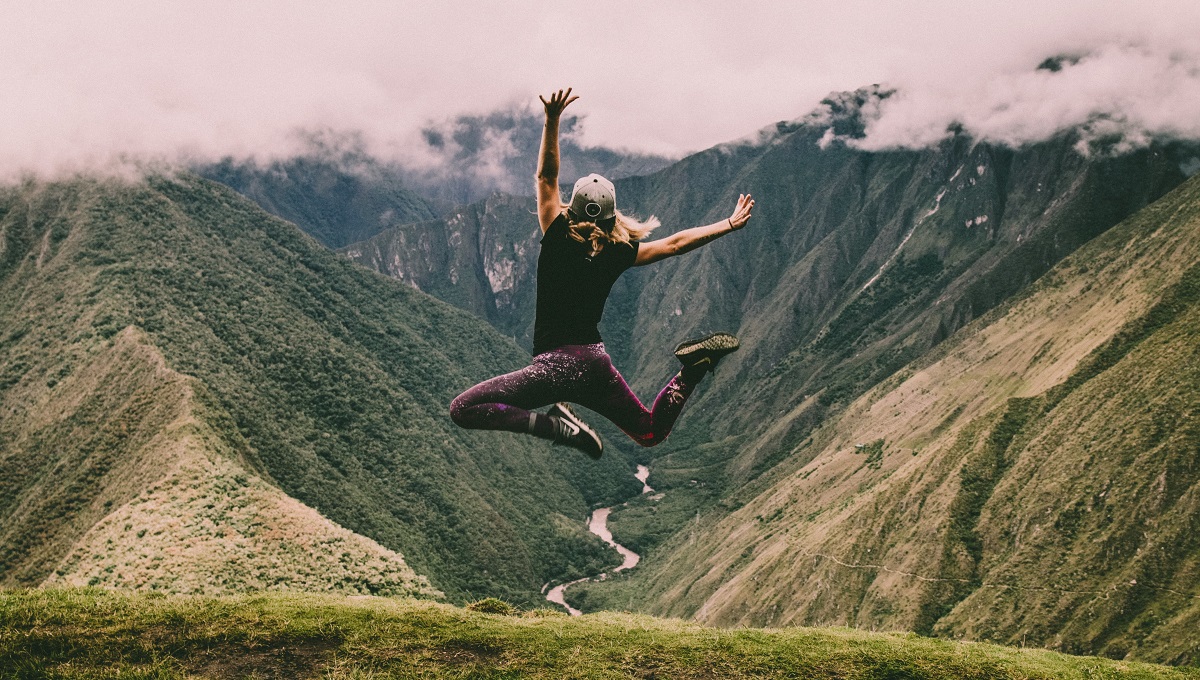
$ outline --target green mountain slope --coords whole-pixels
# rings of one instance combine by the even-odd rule
[[[438,594],[393,551],[334,524],[249,471],[208,424],[207,410],[197,397],[198,382],[171,370],[144,334],[130,327],[67,372],[62,367],[44,384],[19,384],[5,396],[6,416],[1,427],[4,523],[0,535],[0,573],[5,583],[53,583],[209,593],[262,589],[340,590],[355,593]]]
[[[598,465],[524,437],[458,430],[444,413],[452,396],[481,378],[524,364],[527,356],[479,320],[407,287],[351,265],[223,186],[187,176],[132,184],[86,180],[55,184],[27,183],[0,193],[0,502],[4,536],[0,583],[32,585],[53,577],[151,588],[157,581],[145,561],[184,564],[176,550],[197,550],[196,537],[210,532],[236,562],[238,541],[256,537],[262,563],[278,561],[297,587],[319,561],[298,565],[315,539],[330,558],[364,566],[364,583],[397,553],[452,599],[489,594],[532,601],[545,581],[591,570],[616,557],[582,526],[589,504],[632,494],[636,484],[618,455]],[[181,589],[210,590],[220,573],[180,578]],[[230,587],[259,586],[271,574],[257,573]],[[263,541],[292,540],[292,545],[266,550]],[[152,543],[159,554],[138,555]],[[111,539],[120,550],[100,551]],[[219,561],[216,546],[204,558]]]
[[[252,162],[240,162],[229,159],[196,170],[201,176],[226,184],[256,203],[266,211],[296,224],[327,247],[335,248],[366,239],[391,226],[433,218],[434,211],[429,202],[407,187],[393,169],[361,153],[300,156],[261,167]]]
[[[18,677],[69,675],[77,678],[138,677],[436,678],[447,677],[596,678],[918,678],[923,679],[1200,678],[1198,670],[1070,656],[1034,649],[1018,649],[844,629],[728,630],[628,614],[603,614],[574,619],[544,610],[517,615],[497,615],[399,599],[290,595],[214,598],[153,598],[92,590],[53,590],[0,593],[0,664]]]
[[[590,586],[584,597],[592,606],[633,601],[648,611],[690,616],[725,625],[844,624],[877,628],[906,628],[956,637],[1048,646],[1072,652],[1183,663],[1200,660],[1194,629],[1200,610],[1200,546],[1196,542],[1200,439],[1196,416],[1200,394],[1200,177],[1194,179],[1079,249],[1020,295],[960,331],[935,350],[877,386],[818,428],[777,466],[647,554],[644,570],[623,581]],[[634,541],[648,508],[640,507],[623,527],[620,510],[611,519],[617,541]]]
[[[617,181],[621,203],[638,215],[656,214],[664,220],[663,236],[674,229],[722,220],[742,192],[754,193],[760,208],[750,228],[685,257],[627,272],[611,296],[602,331],[611,352],[641,393],[651,393],[674,368],[669,349],[683,338],[718,329],[738,332],[744,346],[692,410],[712,413],[690,439],[678,438],[656,453],[695,448],[699,443],[729,440],[718,458],[750,447],[752,464],[734,475],[739,484],[766,468],[826,416],[1041,275],[1063,256],[1177,185],[1184,178],[1172,150],[1155,148],[1119,157],[1080,155],[1070,135],[1015,151],[959,139],[930,150],[869,153],[822,143],[825,126],[803,120],[779,126],[762,140],[721,146],[689,157],[654,174]],[[537,250],[532,201],[498,195],[437,220],[396,227],[343,250],[349,257],[481,316],[528,348],[532,323]],[[790,411],[820,389],[821,401],[788,417],[787,442],[749,438],[754,424]],[[723,480],[729,472],[718,462],[712,477]],[[695,468],[697,460],[681,460],[676,467]]]

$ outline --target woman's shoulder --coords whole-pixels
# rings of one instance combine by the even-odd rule
[[[549,238],[558,238],[566,235],[569,228],[569,222],[565,211],[559,214],[551,223],[544,232],[542,240],[544,242]]]

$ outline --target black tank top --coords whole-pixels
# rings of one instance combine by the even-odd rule
[[[594,256],[590,255],[590,245],[570,238],[568,218],[562,213],[549,227],[542,239],[537,271],[537,290],[533,354],[537,354],[565,345],[592,344],[602,342],[598,327],[607,298],[615,281],[636,259],[639,243],[633,240],[628,244],[608,243]]]

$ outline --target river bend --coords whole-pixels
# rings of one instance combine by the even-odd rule
[[[607,521],[613,507],[595,509],[588,520],[588,530],[616,549],[623,558],[622,564],[612,569],[611,574],[632,568],[638,564],[640,558],[638,554],[614,541],[611,533],[607,527]],[[547,600],[563,607],[573,616],[581,616],[582,612],[568,605],[565,600],[565,590],[570,586],[595,579],[602,580],[610,572],[606,572],[596,577],[587,577],[555,586],[547,592],[545,596]],[[650,493],[654,490],[646,483],[650,471],[648,467],[643,465],[638,465],[635,477],[643,484],[642,494]]]

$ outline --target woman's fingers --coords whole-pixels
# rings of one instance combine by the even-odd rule
[[[542,102],[548,115],[558,115],[571,103],[580,97],[576,96],[571,96],[572,88],[566,88],[565,90],[561,89],[551,94],[549,101],[540,95],[539,98]]]
[[[740,228],[750,219],[752,211],[754,205],[754,201],[750,194],[740,194],[738,202],[732,217],[730,219],[731,224],[736,228]]]

